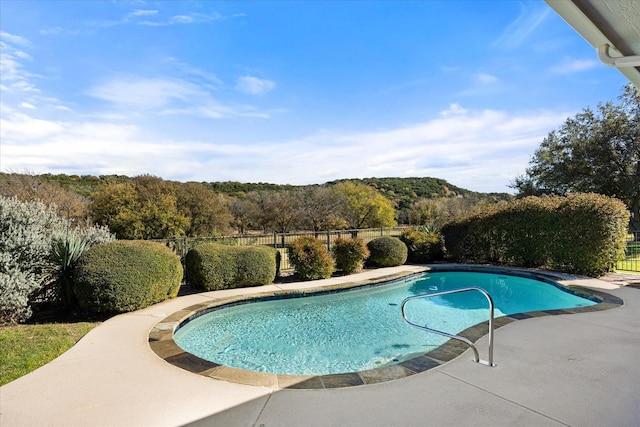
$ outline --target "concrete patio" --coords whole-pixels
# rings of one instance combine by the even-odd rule
[[[0,426],[175,426],[179,425],[218,426],[410,426],[510,425],[640,426],[640,290],[626,286],[620,287],[608,281],[569,277],[563,284],[573,284],[606,292],[623,300],[625,305],[603,311],[542,317],[513,322],[496,330],[495,367],[491,368],[471,362],[470,352],[431,370],[389,382],[336,389],[310,390],[281,389],[246,385],[217,380],[188,372],[163,361],[148,347],[149,332],[159,320],[183,308],[238,293],[245,294],[300,287],[309,284],[291,284],[188,295],[135,312],[114,317],[94,329],[69,351],[47,365],[0,388]],[[411,270],[409,265],[313,283],[334,286],[341,281],[367,280]],[[481,355],[486,351],[486,337],[477,342]]]

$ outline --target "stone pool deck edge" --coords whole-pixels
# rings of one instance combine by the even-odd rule
[[[557,283],[579,294],[597,298],[601,302],[592,306],[567,309],[549,310],[515,314],[494,319],[494,330],[513,322],[537,317],[594,312],[615,308],[623,304],[622,300],[610,294],[585,287],[589,284],[603,287],[603,283],[591,282],[596,279],[551,271],[500,266],[468,264],[436,264],[425,266],[401,266],[411,268],[376,277],[352,281],[340,281],[331,279],[283,285],[270,285],[278,288],[252,294],[238,293],[218,298],[210,302],[193,305],[173,313],[157,323],[149,333],[149,346],[160,358],[173,365],[189,372],[213,379],[248,385],[282,389],[326,389],[359,386],[396,380],[417,374],[440,366],[462,355],[469,347],[460,341],[451,339],[436,349],[408,360],[375,369],[355,372],[323,375],[288,375],[259,372],[229,367],[202,359],[183,350],[174,341],[173,334],[181,325],[211,310],[236,304],[294,295],[303,296],[364,287],[399,280],[427,271],[466,271],[509,274]],[[488,320],[467,328],[459,334],[474,343],[488,334]],[[354,276],[346,276],[338,279],[348,279]]]

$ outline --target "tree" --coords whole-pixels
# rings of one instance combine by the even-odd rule
[[[39,176],[28,173],[23,174],[13,173],[0,173],[0,195],[8,197],[16,196],[19,200],[27,202],[34,201],[40,201],[47,206],[52,206],[59,216],[68,219],[75,225],[85,225],[88,217],[88,210],[89,200],[85,197],[64,188],[58,182],[45,180],[43,176]]]
[[[334,186],[334,190],[345,199],[343,212],[343,216],[350,228],[364,228],[387,227],[396,225],[395,217],[395,210],[391,202],[383,196],[375,189],[367,185],[348,182],[342,182]]]
[[[192,237],[199,236],[211,236],[217,232],[222,233],[228,230],[232,217],[227,205],[227,201],[224,195],[220,194],[216,194],[209,188],[202,184],[194,182],[186,183],[175,183],[178,211],[191,220],[185,234]]]
[[[137,177],[132,181],[124,183],[112,182],[106,184],[92,195],[91,212],[94,221],[100,224],[109,226],[119,239],[158,239],[178,237],[185,234],[190,222],[188,217],[179,212],[174,188],[171,184],[153,176],[144,175]]]
[[[285,233],[291,231],[298,225],[300,218],[300,198],[297,192],[293,191],[283,191],[281,192],[263,194],[262,212],[263,226],[271,230],[281,233]]]
[[[239,234],[245,234],[246,231],[257,226],[255,222],[258,215],[259,207],[255,200],[252,197],[246,196],[244,197],[238,197],[233,199],[230,206],[230,210],[233,216],[233,226],[237,228]]]
[[[250,192],[244,198],[233,200],[231,208],[234,218],[233,223],[239,230],[242,234],[247,229],[260,229],[265,233],[273,231],[284,233],[291,231],[299,226],[301,218],[301,198],[299,192],[294,190],[285,190],[277,192],[268,191]]]
[[[474,208],[479,205],[493,203],[497,201],[481,197],[476,194],[471,193],[464,196],[452,197],[444,197],[433,199],[423,199],[412,204],[409,211],[409,223],[412,225],[425,225],[441,227],[447,222],[466,215]]]
[[[268,199],[273,193],[267,191],[255,191],[247,194],[244,200],[244,208],[246,208],[245,214],[247,215],[246,221],[250,228],[259,229],[263,232],[266,233],[273,230],[273,222],[272,222],[268,212]]]
[[[588,108],[577,115],[566,120],[560,129],[552,131],[543,141],[531,160],[525,175],[517,177],[512,187],[517,189],[520,196],[548,194],[554,193],[562,195],[573,192],[593,192],[616,197],[625,202],[631,212],[630,228],[640,230],[640,95],[631,85],[627,85],[620,98],[621,104],[610,103],[599,104],[595,112]]]
[[[102,225],[108,225],[118,238],[123,239],[127,239],[140,238],[142,231],[140,230],[143,226],[139,220],[139,216],[140,204],[137,197],[135,186],[130,182],[124,183],[110,182],[103,186],[91,196],[90,212],[93,220]]]
[[[348,227],[346,221],[341,217],[341,213],[345,200],[337,193],[333,187],[323,186],[312,186],[304,189],[301,195],[301,216],[304,227],[315,232],[323,230],[340,229]]]

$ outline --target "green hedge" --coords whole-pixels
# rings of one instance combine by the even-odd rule
[[[414,263],[428,263],[442,259],[444,252],[444,244],[442,234],[436,231],[423,231],[412,229],[408,229],[403,231],[399,237],[401,241],[407,245],[408,251],[408,261]]]
[[[361,271],[365,261],[369,255],[369,251],[366,245],[362,239],[357,237],[349,239],[338,238],[333,242],[332,253],[336,262],[337,269],[342,271],[347,274],[351,274]]]
[[[206,243],[198,246],[187,253],[186,260],[187,277],[190,285],[196,289],[208,291],[253,286],[272,284],[276,276],[279,259],[279,254],[275,249],[263,246],[232,246],[213,243]]]
[[[630,214],[622,202],[614,198],[591,193],[565,196],[529,197],[511,202],[482,208],[466,217],[446,224],[442,230],[448,255],[453,261],[462,262],[493,263],[530,267],[550,268],[578,274],[599,275],[611,269],[624,255],[626,233]]]
[[[322,279],[331,277],[335,267],[334,260],[322,241],[314,237],[300,237],[287,246],[289,261],[302,280],[311,280]]]
[[[408,249],[405,243],[395,237],[385,236],[371,240],[367,245],[370,252],[370,256],[367,260],[367,265],[378,267],[387,267],[403,265],[407,261],[408,255]]]
[[[74,291],[80,306],[87,311],[101,313],[113,313],[133,311],[176,296],[180,288],[183,272],[179,257],[167,247],[159,243],[144,241],[133,241],[119,240],[92,246],[79,258],[74,275]]]

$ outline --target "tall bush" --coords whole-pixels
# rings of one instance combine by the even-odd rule
[[[402,265],[407,261],[408,251],[406,244],[396,237],[384,236],[372,240],[367,244],[370,254],[366,264],[378,267],[389,267]]]
[[[444,244],[442,236],[439,231],[433,230],[406,229],[399,235],[400,240],[405,243],[408,249],[408,261],[414,263],[426,263],[435,261],[441,259],[444,253]]]
[[[287,248],[289,261],[302,280],[311,280],[322,279],[331,277],[335,267],[335,263],[329,252],[322,241],[314,237],[300,237],[290,244]]]
[[[598,275],[608,270],[624,257],[625,239],[629,216],[624,204],[617,199],[595,194],[574,194],[567,196],[530,197],[477,210],[465,218],[448,223],[443,228],[447,253],[453,260],[463,262],[486,262],[531,267],[552,268],[579,274]]]
[[[76,296],[81,307],[87,311],[99,313],[112,313],[127,312],[143,308],[166,299],[175,297],[178,293],[183,275],[183,270],[179,257],[170,249],[159,243],[147,241],[129,241],[119,240],[93,246],[80,257],[76,266],[74,278],[74,287]]]
[[[40,202],[23,202],[14,197],[1,197],[0,202],[0,320],[3,324],[26,320],[31,316],[30,297],[39,291],[52,280],[54,267],[49,258],[51,248],[52,234],[64,228],[64,223],[57,215],[53,207],[48,207]]]
[[[369,255],[369,251],[363,240],[359,238],[346,239],[342,238],[338,238],[333,242],[332,251],[336,264],[336,268],[347,274],[355,273],[361,271],[365,261]]]
[[[212,243],[206,243],[193,248],[187,253],[186,260],[187,275],[190,285],[194,288],[207,291],[252,286],[266,285],[272,283],[275,278],[279,261],[279,253],[275,249],[263,246],[234,246]]]
[[[562,199],[558,206],[557,211],[562,219],[556,225],[557,236],[549,244],[551,248],[551,267],[557,269],[592,275],[599,275],[610,270],[625,257],[626,239],[630,215],[624,203],[617,199],[602,195],[592,194],[575,194]]]

